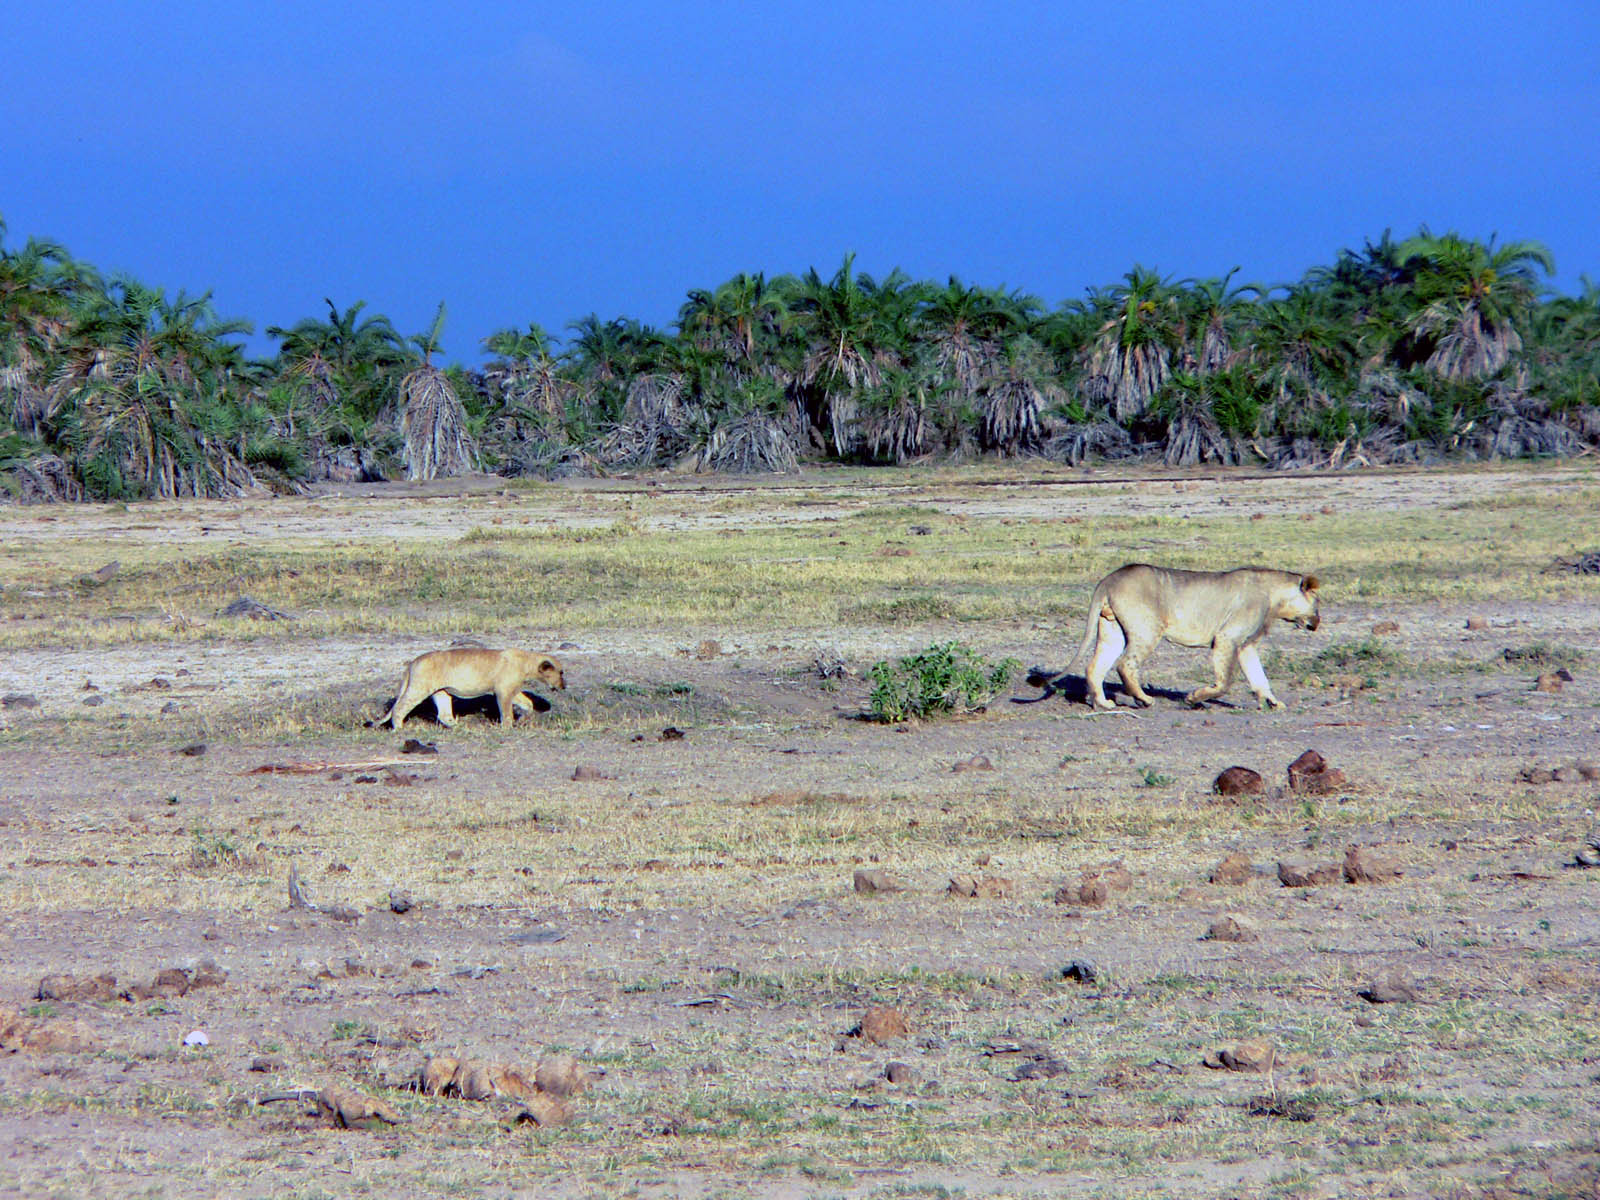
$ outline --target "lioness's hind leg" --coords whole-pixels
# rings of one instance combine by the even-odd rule
[[[1131,697],[1143,707],[1150,707],[1154,702],[1143,688],[1140,676],[1140,668],[1144,659],[1154,647],[1141,641],[1130,641],[1118,666],[1118,671],[1125,687]]]
[[[1238,656],[1238,661],[1253,692],[1262,706],[1277,709],[1285,707],[1274,695],[1269,681],[1265,674],[1255,646],[1251,645],[1240,649]]]
[[[1110,616],[1103,612],[1098,621],[1096,646],[1086,674],[1086,679],[1090,700],[1094,707],[1100,709],[1111,709],[1116,706],[1105,697],[1103,686],[1105,676],[1122,656],[1127,644],[1126,638],[1119,624]]]
[[[423,697],[412,693],[412,678],[409,666],[403,674],[397,695],[390,709],[377,723],[380,726],[388,722],[395,731],[401,729],[407,715]]]
[[[1197,706],[1222,696],[1228,689],[1233,679],[1238,658],[1238,652],[1234,645],[1219,638],[1214,644],[1211,657],[1215,680],[1214,684],[1196,689],[1185,698],[1190,705]]]
[[[432,697],[436,710],[438,721],[442,726],[449,727],[454,725],[453,708],[450,693],[444,689],[434,693]]]

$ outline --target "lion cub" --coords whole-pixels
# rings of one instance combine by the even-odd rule
[[[1113,709],[1102,688],[1105,676],[1115,665],[1127,691],[1140,706],[1151,705],[1139,679],[1139,666],[1163,638],[1183,646],[1210,648],[1215,684],[1197,688],[1184,698],[1194,707],[1224,695],[1240,668],[1262,707],[1281,708],[1262,667],[1256,646],[1266,635],[1273,621],[1280,619],[1315,632],[1320,624],[1317,577],[1264,568],[1241,568],[1223,572],[1200,572],[1129,563],[1103,579],[1092,594],[1085,636],[1070,668],[1094,650],[1085,675],[1090,699],[1096,709]]]
[[[565,689],[562,666],[552,657],[513,649],[497,650],[478,647],[463,647],[421,654],[406,666],[395,702],[376,725],[390,723],[395,730],[401,729],[408,714],[425,699],[432,696],[440,724],[448,727],[454,725],[451,698],[469,699],[492,693],[497,700],[502,728],[512,726],[514,711],[532,712],[534,702],[523,691],[524,682],[532,677],[553,688]]]

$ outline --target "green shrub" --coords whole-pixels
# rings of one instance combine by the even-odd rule
[[[891,663],[886,660],[875,663],[868,674],[873,684],[868,707],[873,720],[896,723],[946,712],[970,712],[981,708],[1009,684],[1011,677],[1020,666],[1020,661],[1010,657],[993,664],[962,643],[952,641],[931,646],[926,650]]]

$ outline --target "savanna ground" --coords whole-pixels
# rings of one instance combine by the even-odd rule
[[[1600,756],[1600,581],[1554,565],[1599,543],[1600,469],[1582,463],[1320,476],[1033,470],[813,472],[771,486],[675,479],[353,492],[307,499],[0,509],[0,693],[33,695],[4,709],[0,744],[0,1004],[31,1024],[33,1044],[0,1056],[0,1192],[33,1196],[1297,1196],[1590,1195],[1600,1159],[1600,872],[1565,867],[1592,831],[1600,784],[1574,775],[1536,785],[1521,774]],[[1129,559],[1202,567],[1256,563],[1314,570],[1325,579],[1322,631],[1274,630],[1264,660],[1287,712],[1257,713],[1242,685],[1203,713],[1173,698],[1203,678],[1204,654],[1163,647],[1145,677],[1164,692],[1153,711],[1101,715],[1018,682],[983,713],[898,727],[862,721],[871,663],[956,638],[992,657],[1063,667],[1076,648],[1093,582]],[[371,728],[409,656],[461,636],[560,652],[569,688],[507,733],[481,710],[444,731],[420,712],[401,734]],[[550,1049],[571,1050],[597,1077],[566,1126],[508,1126],[503,1105],[426,1097],[397,1085],[431,1052],[530,1065]],[[144,1000],[38,1000],[43,975],[115,973],[119,987],[210,958],[227,983]],[[335,1129],[267,1093],[348,1084],[391,1101],[404,1122],[377,1132]],[[1374,846],[1405,869],[1390,883],[1282,887],[1278,860],[1338,860],[1348,846]],[[1057,887],[1118,858],[1133,880],[1102,909],[1053,902]],[[1310,747],[1346,773],[1346,787],[1320,798],[1284,792],[1284,765]],[[1277,1048],[1270,1074],[1206,1070],[1201,1057],[1252,1038]],[[844,1035],[874,1003],[901,1010],[911,1033],[881,1046]],[[1238,762],[1266,775],[1268,792],[1239,804],[1209,794],[1216,772]],[[975,900],[945,894],[956,874],[1005,876],[1010,896]],[[291,866],[318,903],[357,908],[355,923],[287,905]],[[1357,991],[1399,973],[1421,999],[1372,1006]],[[277,622],[216,615],[241,594],[293,615]],[[374,761],[394,765],[252,776],[260,764]],[[1229,912],[1256,925],[1258,942],[1201,940]],[[1206,881],[1230,850],[1258,868],[1237,887]],[[904,891],[857,895],[855,870],[886,870]],[[437,743],[436,757],[399,754],[406,735]],[[1534,691],[1536,675],[1566,667],[1560,691]],[[1062,977],[1073,959],[1097,968],[1090,983]],[[905,1084],[881,1078],[891,1059],[915,1072]]]

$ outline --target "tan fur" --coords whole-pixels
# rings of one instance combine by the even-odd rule
[[[1319,627],[1316,576],[1263,568],[1241,568],[1224,572],[1197,572],[1130,563],[1102,579],[1092,595],[1086,632],[1073,666],[1093,651],[1086,673],[1090,701],[1097,709],[1113,709],[1103,690],[1104,677],[1115,664],[1128,692],[1141,707],[1151,703],[1140,682],[1139,666],[1163,638],[1180,645],[1210,648],[1216,683],[1189,692],[1186,702],[1197,706],[1224,694],[1241,668],[1262,707],[1281,708],[1261,667],[1256,644],[1266,636],[1273,620],[1281,619],[1314,631]]]
[[[454,723],[450,698],[468,699],[492,693],[496,697],[502,728],[512,725],[514,711],[532,712],[533,700],[522,691],[525,680],[536,679],[557,690],[565,687],[563,669],[551,656],[516,650],[496,650],[477,647],[464,647],[426,653],[412,660],[405,669],[396,701],[377,724],[392,723],[393,729],[400,730],[408,713],[424,700],[432,696],[440,723],[448,727]]]

